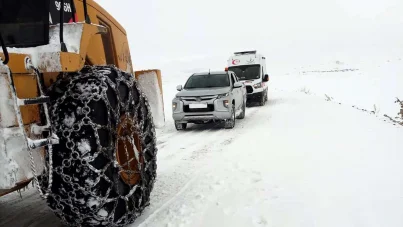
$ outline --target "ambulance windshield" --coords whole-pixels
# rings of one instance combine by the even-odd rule
[[[248,80],[259,79],[260,77],[260,65],[243,65],[241,66],[233,66],[228,68],[228,70],[234,72],[239,79],[240,80]]]

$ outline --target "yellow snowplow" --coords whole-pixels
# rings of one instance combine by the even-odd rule
[[[49,206],[64,223],[71,226],[123,226],[133,222],[148,204],[156,176],[156,158],[157,152],[154,116],[161,111],[163,115],[161,72],[156,70],[134,72],[126,32],[124,28],[106,11],[92,0],[66,0],[62,1],[44,0],[0,0],[0,196],[21,189],[32,181]],[[143,84],[141,78],[147,78]]]

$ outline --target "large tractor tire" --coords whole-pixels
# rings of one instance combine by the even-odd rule
[[[157,151],[154,125],[148,102],[139,89],[133,76],[112,66],[86,66],[78,73],[70,73],[59,78],[49,89],[49,95],[51,99],[50,110],[53,131],[60,137],[60,143],[53,146],[53,181],[50,194],[47,200],[50,207],[63,222],[71,226],[124,226],[133,222],[149,204],[150,196],[156,177],[156,157]],[[47,174],[43,174],[42,187],[46,188],[48,183]],[[50,157],[46,157],[47,165]]]

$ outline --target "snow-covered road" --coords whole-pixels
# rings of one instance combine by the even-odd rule
[[[272,90],[267,106],[247,108],[246,119],[238,120],[234,130],[225,130],[213,125],[192,126],[188,131],[177,132],[169,118],[166,126],[158,132],[158,174],[150,205],[143,214],[132,226],[275,226],[327,226],[360,226],[364,227],[379,226],[397,227],[403,226],[403,130],[402,126],[395,126],[376,117],[348,106],[326,101],[322,98],[311,96],[301,93]],[[0,226],[61,226],[58,220],[39,198],[33,189],[21,193],[25,200],[21,200],[16,193],[0,199]]]

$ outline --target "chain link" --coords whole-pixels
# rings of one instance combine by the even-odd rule
[[[51,191],[51,189],[53,182],[53,150],[52,146],[48,146],[46,149],[47,153],[49,157],[49,165],[44,167],[46,172],[46,168],[50,168],[47,172],[48,176],[48,187],[44,190],[42,190],[38,177],[35,166],[34,158],[33,155],[32,150],[31,148],[29,153],[31,160],[31,170],[33,174],[34,178],[34,183],[39,192],[41,197],[45,199],[47,199]],[[32,64],[31,60],[27,57],[25,60],[26,68],[29,69],[33,70],[36,77],[37,82],[39,91],[40,96],[45,96],[45,88],[43,78],[38,69]],[[48,108],[48,103],[47,105],[46,103],[42,105],[43,111],[45,115],[46,121],[47,121],[45,127],[50,128],[50,120]],[[52,131],[50,131],[50,134],[52,134]]]

